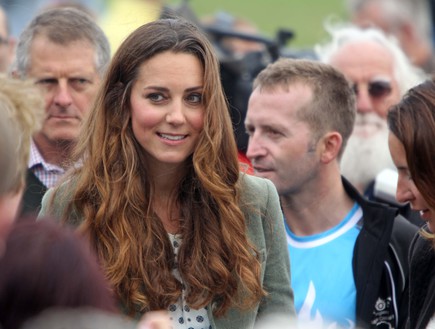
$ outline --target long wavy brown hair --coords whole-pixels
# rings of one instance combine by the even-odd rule
[[[218,61],[210,43],[202,33],[192,24],[180,19],[161,19],[140,27],[127,38],[115,54],[92,111],[85,125],[77,147],[77,153],[84,165],[74,170],[67,178],[76,180],[72,200],[65,213],[66,217],[78,210],[84,220],[80,228],[89,236],[107,276],[126,309],[131,314],[167,308],[181,296],[182,284],[173,276],[172,271],[176,262],[183,282],[187,288],[186,302],[193,308],[205,307],[211,303],[215,316],[223,316],[230,307],[245,309],[256,304],[265,294],[260,282],[260,264],[257,251],[246,235],[245,207],[240,204],[239,167],[237,159],[237,151],[226,101],[221,87]],[[181,228],[182,241],[176,261],[168,235],[161,221],[156,219],[152,202],[154,198],[153,178],[148,175],[146,162],[143,155],[144,151],[134,137],[131,124],[130,101],[131,88],[138,75],[141,64],[158,54],[166,51],[194,54],[204,66],[203,88],[205,111],[204,127],[195,150],[189,161],[187,173],[179,183],[176,199],[181,208],[182,221]]]

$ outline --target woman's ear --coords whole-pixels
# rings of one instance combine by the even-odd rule
[[[321,139],[320,144],[321,142],[321,151],[320,158],[323,163],[328,163],[334,160],[338,160],[338,156],[342,148],[342,137],[340,133],[333,131],[334,132],[329,132],[324,135]]]

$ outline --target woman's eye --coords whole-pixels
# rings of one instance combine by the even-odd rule
[[[187,101],[189,101],[191,103],[201,103],[202,101],[202,95],[200,94],[192,94],[187,97]]]
[[[157,102],[164,100],[164,99],[163,95],[155,93],[151,93],[153,94],[150,94],[146,97],[152,101]]]

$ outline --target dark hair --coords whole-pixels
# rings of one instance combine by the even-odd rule
[[[114,299],[94,256],[91,252],[89,246],[72,231],[61,227],[52,220],[47,219],[40,221],[25,221],[17,223],[12,229],[7,237],[5,253],[0,259],[0,327],[8,329],[19,328],[26,320],[37,315],[44,310],[53,307],[71,308],[90,307],[111,312],[116,312]]]
[[[408,167],[416,187],[431,207],[435,208],[435,100],[435,84],[434,80],[428,80],[409,90],[398,104],[391,107],[387,117],[387,120],[390,131],[396,136],[403,145],[405,150]]]

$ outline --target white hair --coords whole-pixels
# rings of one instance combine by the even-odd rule
[[[377,175],[380,172],[386,168],[396,170],[389,151],[388,140],[388,136],[389,130],[385,119],[381,118],[376,113],[365,113],[357,112],[356,124],[361,128],[371,129],[375,124],[379,129],[376,133],[372,133],[369,137],[356,134],[352,134],[349,139],[340,162],[341,172],[351,183],[362,191],[365,191],[369,185]]]
[[[314,50],[320,61],[330,64],[332,58],[345,44],[370,41],[375,42],[383,46],[392,54],[394,62],[394,74],[396,79],[402,96],[411,88],[422,82],[426,79],[426,75],[422,70],[411,63],[409,59],[400,47],[397,41],[394,37],[385,35],[382,31],[374,27],[366,28],[361,28],[348,23],[337,22],[333,23],[329,20],[325,25],[326,31],[330,34],[331,38],[329,42],[322,44],[318,44],[314,46]]]

